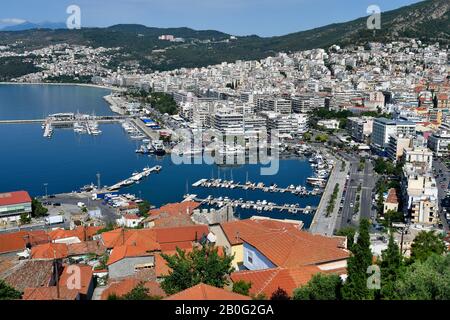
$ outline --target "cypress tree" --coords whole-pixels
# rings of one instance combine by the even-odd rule
[[[352,255],[348,260],[347,271],[348,276],[343,287],[342,294],[343,298],[347,300],[362,300],[373,299],[374,295],[373,291],[368,288],[367,284],[368,276],[367,271],[368,267],[372,265],[372,253],[370,247],[370,237],[369,233],[370,223],[367,219],[360,220],[359,233],[357,241],[353,246]]]
[[[402,274],[403,260],[400,250],[398,246],[394,240],[393,232],[391,229],[389,241],[387,249],[382,252],[382,260],[380,264],[381,274],[381,299],[395,299],[397,295],[396,286],[396,282]]]

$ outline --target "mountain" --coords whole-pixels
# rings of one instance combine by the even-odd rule
[[[37,29],[48,29],[52,30],[61,29],[65,29],[67,28],[65,23],[44,22],[40,23],[34,23],[26,21],[26,22],[21,23],[16,25],[4,27],[0,29],[0,31],[23,31]]]
[[[23,47],[29,50],[61,42],[98,47],[122,47],[111,63],[111,67],[139,64],[143,70],[169,70],[181,67],[200,67],[227,61],[259,59],[281,52],[287,52],[319,48],[327,48],[333,44],[344,45],[364,44],[371,40],[384,42],[414,38],[427,42],[439,42],[443,45],[450,44],[450,0],[427,0],[422,2],[381,13],[381,30],[367,30],[367,17],[346,22],[332,24],[310,30],[274,37],[244,36],[231,40],[229,34],[211,30],[198,31],[188,28],[156,28],[133,24],[117,25],[106,28],[84,28],[80,30],[69,30],[65,29],[51,30],[36,29],[16,32],[0,32],[0,45],[20,40]],[[162,34],[169,34],[185,39],[185,43],[174,43],[157,39]]]

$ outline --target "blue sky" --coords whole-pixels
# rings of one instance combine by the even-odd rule
[[[419,0],[12,0],[1,0],[0,7],[0,25],[23,20],[34,22],[48,21],[57,22],[65,22],[67,18],[66,7],[72,4],[76,4],[81,8],[82,16],[82,27],[88,27],[97,26],[102,27],[120,23],[136,23],[158,27],[190,27],[196,29],[213,29],[237,35],[257,34],[263,36],[280,35],[313,28],[336,22],[341,22],[367,15],[366,10],[369,5],[376,4],[384,11],[390,10],[413,3],[419,2]]]

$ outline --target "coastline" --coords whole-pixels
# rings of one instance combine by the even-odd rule
[[[122,92],[126,90],[123,88],[113,87],[101,85],[94,84],[74,83],[54,83],[38,82],[34,83],[26,82],[14,82],[8,81],[10,82],[0,82],[0,85],[42,85],[63,86],[74,86],[87,87],[110,90],[116,92]]]

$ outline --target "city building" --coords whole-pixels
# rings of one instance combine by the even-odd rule
[[[0,193],[0,224],[5,224],[13,222],[18,223],[22,214],[26,214],[30,217],[32,210],[32,200],[28,192],[24,191],[17,191],[15,192]]]
[[[373,117],[348,117],[347,120],[347,128],[353,140],[361,143],[365,142],[368,137],[372,134],[373,128]]]

